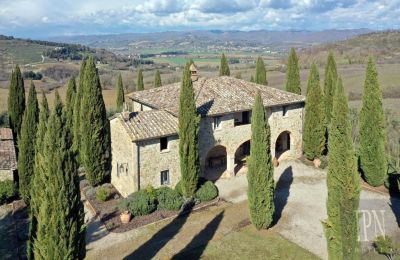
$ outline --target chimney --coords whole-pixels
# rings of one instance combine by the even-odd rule
[[[197,69],[193,63],[192,63],[189,68],[191,74],[191,78],[192,82],[197,81],[198,79]]]
[[[127,108],[127,104],[125,102],[123,105],[123,111],[121,112],[122,118],[126,121],[128,121],[130,117],[130,113]]]

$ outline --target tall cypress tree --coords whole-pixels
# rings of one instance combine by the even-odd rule
[[[327,202],[327,207],[328,219],[323,222],[325,229],[325,233],[328,245],[328,251],[329,259],[360,259],[361,248],[358,239],[358,212],[360,193],[360,188],[359,177],[352,140],[350,117],[349,116],[349,110],[341,79],[339,79],[333,102],[333,107],[330,131],[329,154],[329,166],[327,178],[328,195]]]
[[[19,191],[21,196],[26,203],[29,204],[30,196],[30,188],[34,172],[35,144],[36,133],[37,125],[39,117],[39,111],[36,91],[33,83],[31,80],[31,85],[29,91],[27,105],[23,118],[21,129],[20,139],[18,141],[19,150],[18,159],[19,187]]]
[[[325,122],[324,115],[325,113],[323,103],[323,95],[322,91],[320,87],[320,82],[318,70],[315,64],[312,64],[310,74],[308,80],[305,109],[305,114],[303,135],[303,139],[304,153],[308,159],[312,160],[321,156],[324,149],[325,143]]]
[[[84,237],[85,235],[83,206],[80,200],[79,185],[79,179],[74,158],[66,139],[68,129],[63,126],[62,114],[59,114],[57,110],[54,110],[49,119],[49,127],[46,132],[43,145],[43,149],[39,153],[38,176],[42,179],[41,182],[47,184],[42,187],[40,203],[37,208],[37,229],[36,238],[34,242],[34,259],[84,259]]]
[[[227,59],[224,53],[223,53],[221,57],[220,64],[219,72],[219,76],[230,76],[230,71]]]
[[[81,146],[80,151],[81,161],[85,169],[87,179],[92,186],[100,184],[103,181],[108,161],[108,154],[110,150],[109,122],[106,116],[106,110],[102,94],[102,90],[98,74],[93,57],[90,57],[87,62],[85,68],[83,84],[83,93],[81,102],[80,119],[80,124]]]
[[[122,78],[121,74],[119,74],[117,82],[117,98],[116,102],[117,108],[117,112],[120,112],[124,109],[123,108],[125,102],[124,89],[123,85]]]
[[[366,72],[366,76],[362,101],[362,107],[360,115],[360,151],[359,149],[361,166],[365,179],[371,186],[378,186],[383,184],[387,171],[387,162],[385,154],[385,120],[382,99],[382,92],[379,85],[377,71],[373,59],[369,58]]]
[[[25,109],[25,96],[24,81],[22,77],[20,69],[18,65],[16,65],[15,71],[12,72],[11,77],[9,89],[8,100],[8,107],[9,123],[13,133],[14,139],[18,141],[19,134],[20,134],[23,116]]]
[[[74,107],[73,111],[74,111],[73,117],[74,115],[73,122],[73,134],[72,132],[73,140],[73,148],[72,148],[75,154],[77,161],[80,162],[79,149],[80,151],[81,144],[80,123],[80,112],[81,102],[83,94],[84,89],[83,85],[85,69],[86,65],[86,60],[82,60],[81,67],[80,66],[79,80],[78,87],[76,93],[74,103]]]
[[[294,48],[292,48],[288,58],[288,62],[286,76],[286,91],[291,92],[297,94],[301,94],[300,76],[299,69],[298,61],[298,57]]]
[[[337,84],[338,75],[337,72],[336,64],[333,53],[331,51],[328,56],[327,63],[325,69],[324,91],[324,98],[325,114],[326,126],[328,127],[330,123],[333,104],[333,97],[335,93],[335,88]]]
[[[69,131],[66,133],[68,134],[67,138],[68,146],[71,146],[73,142],[73,130],[74,112],[74,108],[76,92],[77,91],[75,78],[73,75],[68,81],[67,88],[65,105],[64,114],[65,119],[65,124]]]
[[[179,151],[181,175],[183,194],[185,198],[192,198],[196,190],[197,186],[199,170],[198,138],[199,124],[200,119],[197,113],[194,96],[194,92],[189,69],[190,63],[187,63],[183,72],[181,90],[180,88],[179,107],[179,114],[178,118],[179,122]]]
[[[145,90],[144,89],[143,74],[142,69],[139,69],[137,77],[137,86],[136,90],[139,91]]]
[[[155,75],[154,83],[154,87],[157,88],[161,86],[162,84],[160,72],[159,70],[156,70]]]
[[[256,68],[255,83],[263,85],[268,85],[268,81],[267,81],[265,65],[263,60],[262,57],[258,57],[256,64]]]
[[[42,99],[39,116],[39,121],[37,127],[36,137],[35,144],[35,151],[34,174],[32,180],[32,184],[30,188],[30,194],[31,198],[30,203],[30,210],[29,214],[30,218],[29,230],[27,248],[27,258],[30,260],[34,259],[33,249],[33,245],[36,238],[37,226],[37,215],[39,208],[41,204],[41,200],[44,195],[42,191],[43,188],[46,184],[42,178],[41,172],[39,171],[40,167],[39,166],[43,159],[42,155],[43,149],[44,136],[47,130],[47,122],[49,115],[49,109],[46,97],[43,91],[42,93]]]
[[[248,174],[247,173],[248,185],[248,198],[250,211],[251,221],[257,229],[268,228],[271,224],[273,220],[273,215],[275,210],[274,203],[274,187],[273,170],[270,146],[270,127],[267,120],[264,106],[260,94],[258,92],[252,111],[252,121],[251,128],[252,132],[250,152]]]

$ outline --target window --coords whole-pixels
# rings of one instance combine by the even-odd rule
[[[287,116],[288,108],[287,106],[283,106],[282,111],[284,113],[282,113],[284,117]]]
[[[168,150],[168,138],[166,137],[162,137],[164,138],[160,138],[160,151],[163,151]]]
[[[160,173],[161,179],[161,185],[168,185],[170,183],[169,174],[169,170],[168,170],[161,171],[161,175]]]
[[[214,130],[222,128],[221,127],[221,116],[217,116],[213,118],[213,126]]]

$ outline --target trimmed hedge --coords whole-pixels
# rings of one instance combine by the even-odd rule
[[[14,181],[8,180],[4,181],[0,181],[0,205],[1,205],[8,202],[9,200],[15,196],[16,196],[16,188],[13,182]]]
[[[144,190],[140,190],[140,191],[135,192],[130,195],[126,198],[126,206],[129,212],[134,216],[138,216],[150,214],[152,212],[156,209],[156,206],[155,199]]]
[[[179,210],[181,207],[183,203],[183,199],[181,195],[175,190],[172,189],[168,187],[162,187],[156,190],[158,205],[159,210],[160,209],[173,210]]]
[[[209,201],[217,197],[218,195],[218,190],[214,183],[210,181],[206,181],[196,192],[195,194],[195,198],[199,199],[201,202],[208,201]]]

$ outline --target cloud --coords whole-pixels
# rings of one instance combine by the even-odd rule
[[[13,35],[20,37],[42,38],[60,35],[118,33],[177,30],[211,29],[234,30],[254,30],[258,29],[277,30],[293,29],[298,30],[316,30],[338,28],[358,28],[387,29],[400,28],[400,0],[286,0],[156,0],[84,0],[59,0],[56,5],[53,0],[0,0],[0,34]]]

